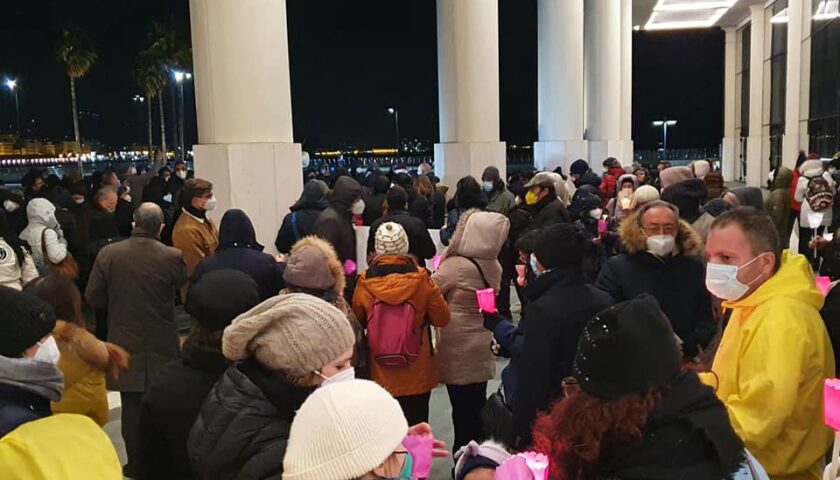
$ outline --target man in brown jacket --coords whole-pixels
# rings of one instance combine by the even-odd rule
[[[126,474],[133,474],[138,457],[137,446],[142,395],[151,376],[158,366],[178,358],[178,343],[174,301],[176,290],[187,282],[186,268],[180,251],[162,244],[159,239],[164,217],[160,207],[152,203],[142,203],[134,213],[135,226],[129,239],[106,246],[98,254],[86,288],[85,299],[92,308],[108,308],[108,341],[124,348],[131,355],[130,366],[116,381],[108,377],[108,389],[120,392],[122,404],[122,433],[125,443],[128,459],[125,469]]]
[[[213,187],[211,183],[202,179],[189,179],[184,184],[180,199],[182,209],[175,224],[173,231],[173,246],[181,251],[187,268],[188,276],[192,276],[199,262],[205,258],[214,254],[219,242],[219,235],[217,227],[210,219],[206,217],[206,213],[214,209],[216,205],[216,200],[213,195]]]

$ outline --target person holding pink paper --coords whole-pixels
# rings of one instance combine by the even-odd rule
[[[405,480],[429,477],[434,449],[445,445],[436,441],[427,425],[420,425],[410,428],[397,401],[376,383],[363,380],[348,380],[319,388],[304,401],[297,413],[291,426],[288,444],[282,463],[284,480],[371,480],[383,478]]]

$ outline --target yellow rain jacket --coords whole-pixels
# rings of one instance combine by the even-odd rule
[[[71,414],[58,414],[23,424],[13,431],[0,439],[0,478],[6,480],[119,480],[123,478],[120,463],[111,441],[101,428],[86,416]]]
[[[733,310],[713,364],[712,372],[700,375],[703,381],[717,390],[717,395],[726,406],[735,431],[773,479],[821,479],[821,463],[833,436],[824,423],[822,395],[824,379],[835,375],[833,351],[823,322],[819,313],[825,299],[816,287],[811,270],[805,257],[784,251],[779,271],[749,296],[740,300],[723,303],[724,308]]]

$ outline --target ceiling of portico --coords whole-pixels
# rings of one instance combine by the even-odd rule
[[[767,0],[633,0],[633,26],[641,29],[654,30],[658,29],[663,30],[686,28],[708,28],[712,26],[724,27],[737,25],[749,16],[749,5],[754,4],[764,4]]]

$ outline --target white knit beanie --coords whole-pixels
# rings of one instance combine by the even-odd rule
[[[398,254],[407,254],[409,250],[409,244],[407,234],[400,224],[393,222],[385,222],[378,227],[375,234],[375,248],[377,255]]]
[[[283,480],[351,480],[361,477],[381,465],[397,448],[407,435],[408,425],[398,402],[386,391],[374,382],[363,380],[349,380],[320,387],[306,399],[294,418],[283,463]]]

